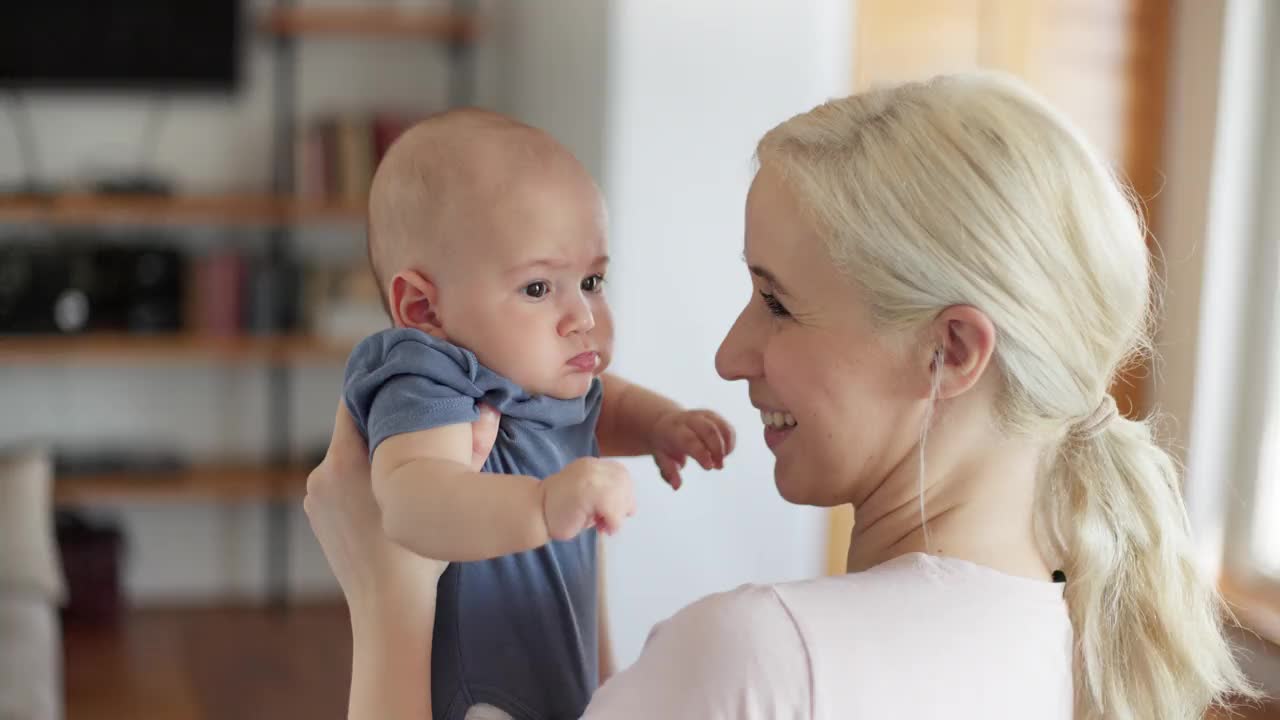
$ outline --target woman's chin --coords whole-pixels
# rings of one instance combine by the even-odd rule
[[[783,461],[775,462],[774,475],[775,485],[780,496],[789,503],[799,505],[814,505],[814,489],[803,473],[787,467]]]
[[[780,496],[790,504],[825,508],[848,504],[851,501],[838,490],[816,479],[829,477],[834,474],[811,468],[791,467],[784,461],[780,460],[775,463],[774,474],[775,485]]]

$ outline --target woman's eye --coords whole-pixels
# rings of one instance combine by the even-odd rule
[[[550,292],[550,287],[548,283],[544,281],[538,281],[526,285],[523,289],[523,293],[528,297],[536,299],[540,299]]]
[[[602,291],[605,280],[603,274],[595,274],[586,278],[582,281],[581,288],[583,291],[593,293]]]
[[[789,317],[790,313],[773,294],[761,291],[760,294],[767,308],[772,315],[776,317]]]

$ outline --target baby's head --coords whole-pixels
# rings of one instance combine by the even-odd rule
[[[374,175],[369,202],[369,259],[394,325],[413,327],[472,351],[481,363],[533,393],[566,398],[582,396],[610,361],[612,346],[612,319],[602,288],[608,260],[604,205],[594,182],[576,159],[547,134],[495,113],[477,110],[457,110],[436,115],[409,129],[391,146]]]

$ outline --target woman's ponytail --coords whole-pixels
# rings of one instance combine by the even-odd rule
[[[1215,590],[1202,576],[1193,559],[1188,520],[1180,496],[1178,467],[1169,454],[1154,442],[1149,424],[1117,417],[1089,433],[1076,426],[1064,437],[1041,478],[1039,520],[1045,523],[1067,575],[1066,597],[1076,637],[1076,717],[1083,720],[1106,719],[1199,720],[1206,706],[1249,687],[1223,634],[1223,605]]]

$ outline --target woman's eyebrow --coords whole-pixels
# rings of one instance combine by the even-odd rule
[[[772,286],[776,294],[788,295],[789,293],[772,272],[758,265],[749,265],[748,268],[751,273],[764,280]]]

